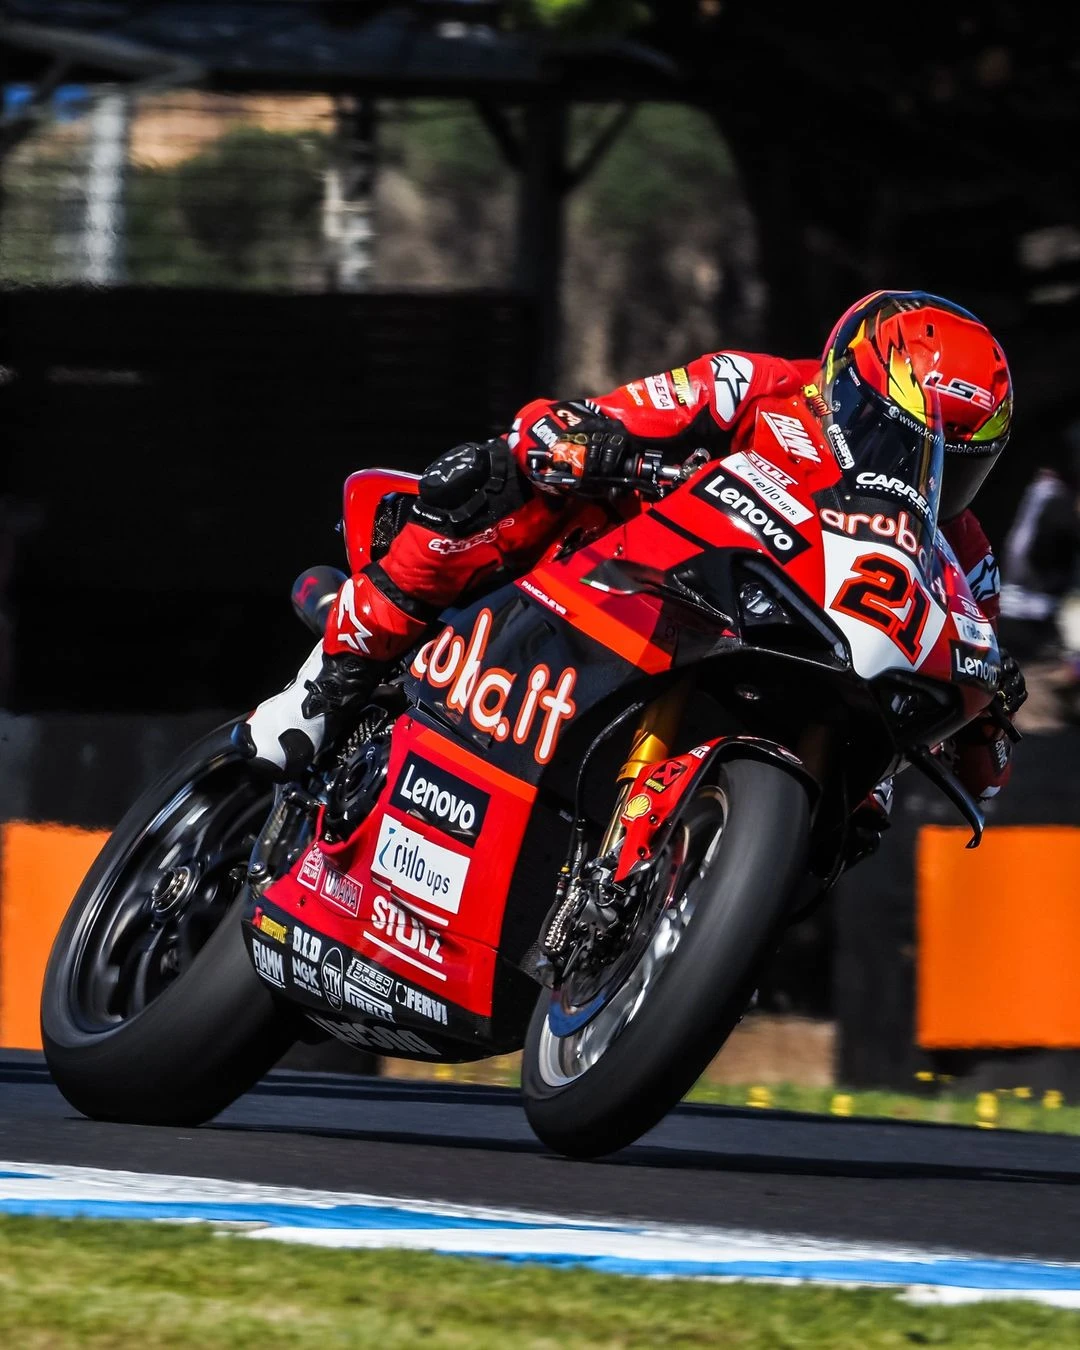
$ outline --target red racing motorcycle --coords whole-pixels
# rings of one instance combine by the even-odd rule
[[[558,1152],[588,1158],[637,1140],[685,1095],[738,1023],[786,926],[809,911],[860,853],[852,816],[881,779],[915,766],[949,796],[980,837],[980,811],[934,750],[996,699],[1001,665],[994,632],[936,524],[943,447],[927,429],[863,418],[842,425],[811,385],[801,397],[765,402],[739,448],[715,461],[699,450],[675,467],[651,453],[634,455],[619,483],[639,489],[641,511],[555,545],[533,569],[453,608],[318,757],[307,781],[272,787],[253,776],[224,726],[200,742],[130,808],[81,884],[53,946],[42,998],[42,1038],[51,1075],[70,1103],[91,1117],[137,1122],[204,1122],[249,1089],[297,1039],[336,1038],[363,1051],[430,1061],[465,1061],[521,1049],[524,1108],[537,1137]],[[369,469],[345,485],[345,531],[352,570],[381,555],[418,482],[412,476]],[[317,632],[343,574],[318,567],[298,580],[293,602]]]

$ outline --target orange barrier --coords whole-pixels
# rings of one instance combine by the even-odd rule
[[[918,1044],[925,1048],[1080,1047],[1080,828],[1059,826],[1001,826],[988,829],[978,850],[964,848],[969,830],[928,825],[919,830],[916,849],[918,947],[916,1028]]]
[[[60,825],[13,822],[0,826],[0,1047],[40,1049],[39,1008],[42,980],[52,942],[74,894],[109,834]]]

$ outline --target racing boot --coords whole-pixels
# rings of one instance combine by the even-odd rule
[[[291,781],[304,776],[323,743],[328,729],[346,710],[367,701],[385,669],[385,665],[350,653],[326,654],[320,641],[313,649],[292,682],[284,690],[261,703],[233,732],[233,741],[252,762],[252,768],[275,781]]]

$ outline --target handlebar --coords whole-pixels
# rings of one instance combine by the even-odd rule
[[[619,473],[601,478],[590,478],[588,485],[603,490],[615,489],[634,490],[659,497],[697,472],[711,458],[707,450],[695,449],[682,464],[664,464],[661,450],[632,450],[625,455]],[[573,473],[554,466],[554,456],[548,448],[538,447],[528,451],[529,470],[537,475],[545,485],[574,489],[580,487],[580,481]]]

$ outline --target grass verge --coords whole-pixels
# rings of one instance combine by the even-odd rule
[[[539,1350],[722,1345],[740,1350],[860,1350],[926,1344],[975,1350],[1051,1350],[1080,1343],[1080,1314],[1026,1302],[991,1302],[959,1307],[912,1306],[890,1292],[635,1279],[560,1269],[404,1252],[335,1251],[265,1242],[179,1225],[0,1217],[0,1343],[15,1350],[167,1348],[367,1346],[475,1350],[535,1347]]]

